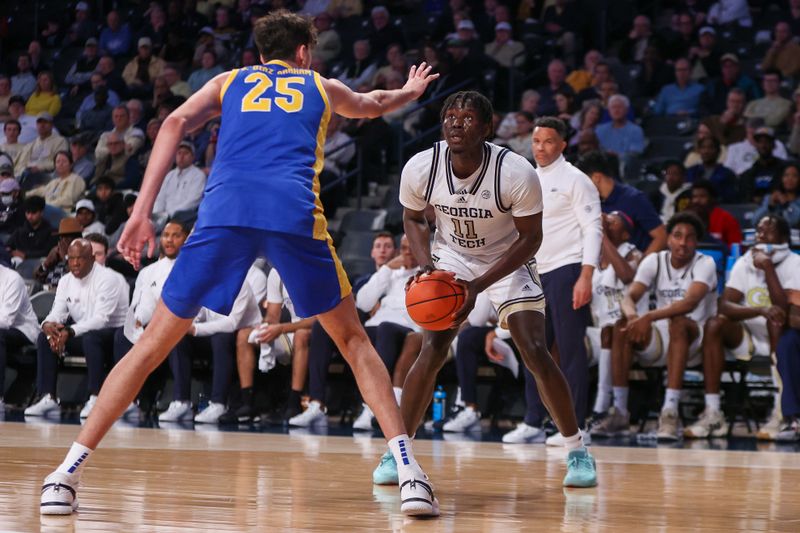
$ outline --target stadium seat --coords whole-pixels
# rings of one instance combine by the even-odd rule
[[[351,231],[344,236],[342,241],[337,250],[342,260],[349,259],[368,259],[370,256],[374,234],[372,231]]]
[[[691,146],[692,142],[690,138],[677,136],[651,136],[645,132],[649,139],[649,143],[644,155],[648,159],[675,159],[682,160],[684,155]]]
[[[41,291],[31,296],[30,301],[38,322],[42,323],[51,310],[55,297],[55,292],[51,291]]]
[[[364,275],[373,273],[375,270],[375,262],[370,258],[350,258],[352,259],[342,260],[343,266],[348,275],[349,279],[352,281]]]
[[[755,227],[756,221],[753,220],[753,213],[759,206],[753,203],[742,203],[740,204],[723,204],[719,205],[720,208],[726,210],[734,216],[742,229]]]
[[[45,205],[45,208],[43,214],[44,219],[55,229],[57,229],[61,220],[67,216],[62,209],[51,205]]]
[[[727,250],[725,244],[709,243],[702,242],[698,244],[697,252],[701,253],[712,258],[715,263],[717,272],[718,282],[717,292],[721,293],[725,283],[725,274],[727,254]]]
[[[354,210],[345,214],[339,227],[339,231],[347,233],[353,231],[378,231],[382,229],[385,221],[386,213],[384,210]]]
[[[660,137],[683,136],[690,135],[695,131],[697,124],[695,120],[686,117],[669,115],[665,116],[654,115],[647,118],[642,127],[647,138]]]

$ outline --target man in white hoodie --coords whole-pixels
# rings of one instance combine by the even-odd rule
[[[68,352],[72,355],[83,355],[86,360],[88,379],[89,399],[81,413],[82,417],[92,409],[105,377],[106,355],[111,353],[115,329],[123,324],[129,303],[128,294],[119,282],[118,274],[95,262],[91,243],[84,239],[75,239],[69,246],[67,256],[69,273],[62,277],[58,286],[53,306],[44,321],[37,342],[37,376],[36,385],[40,400],[25,410],[25,416],[41,416],[59,408],[55,398],[58,367],[59,360]]]

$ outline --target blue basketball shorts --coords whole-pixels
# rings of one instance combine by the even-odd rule
[[[278,272],[300,317],[311,317],[331,310],[351,293],[351,287],[330,239],[320,240],[291,234],[246,227],[203,227],[195,229],[182,248],[162,291],[162,299],[171,312],[182,318],[193,318],[202,306],[224,315],[229,314],[253,261],[260,256],[265,257]]]

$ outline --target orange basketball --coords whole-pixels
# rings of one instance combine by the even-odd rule
[[[453,325],[453,314],[463,305],[465,295],[463,286],[449,273],[441,271],[435,271],[429,274],[421,276],[418,281],[412,283],[407,290],[405,302],[410,317],[421,327],[428,330],[439,331],[450,329]]]

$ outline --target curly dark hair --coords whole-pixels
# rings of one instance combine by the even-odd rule
[[[692,226],[695,230],[698,241],[703,238],[705,234],[705,226],[699,217],[694,213],[690,211],[682,211],[672,216],[667,223],[666,228],[668,234],[671,234],[674,228],[679,224],[687,224]]]
[[[449,95],[444,102],[440,114],[440,119],[443,123],[446,112],[453,107],[471,107],[476,111],[479,119],[483,124],[491,125],[494,112],[491,101],[487,97],[476,91],[460,91]]]
[[[567,140],[569,135],[569,129],[566,123],[561,118],[550,116],[545,116],[537,119],[534,124],[534,128],[549,128],[555,130],[556,132],[562,140]]]
[[[283,60],[293,60],[298,46],[305,45],[312,49],[317,43],[317,36],[316,29],[310,19],[286,10],[279,10],[257,20],[254,25],[254,39],[259,52],[263,58],[270,60],[274,59]]]

